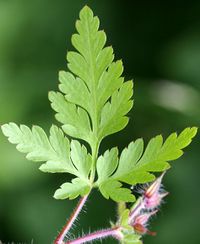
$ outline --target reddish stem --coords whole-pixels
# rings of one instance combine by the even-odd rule
[[[83,197],[79,200],[79,201],[76,207],[72,213],[69,219],[59,234],[54,242],[54,244],[64,244],[64,239],[66,235],[72,226],[77,217],[81,211],[87,199],[88,195],[87,195]]]
[[[133,208],[133,210],[132,208],[130,214],[129,218],[129,222],[128,220],[129,224],[130,224],[134,221],[135,217],[140,214],[141,210],[145,207],[144,206],[143,198],[142,197],[138,198],[138,199]]]
[[[99,239],[102,239],[111,236],[119,240],[122,239],[122,233],[120,231],[120,227],[113,227],[115,228],[106,229],[97,231],[89,234],[82,237],[80,237],[74,240],[71,240],[67,242],[64,243],[66,244],[80,244],[88,242]]]

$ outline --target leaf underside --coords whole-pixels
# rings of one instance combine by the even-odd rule
[[[192,139],[197,132],[197,128],[186,128],[178,137],[176,133],[171,134],[164,142],[161,135],[157,136],[150,140],[145,150],[143,139],[139,139],[130,143],[128,147],[124,149],[119,158],[117,147],[107,151],[95,161],[85,146],[80,143],[77,139],[81,139],[89,145],[92,153],[99,146],[101,141],[107,136],[123,129],[127,124],[129,119],[127,115],[133,105],[133,82],[124,80],[122,76],[123,70],[123,65],[121,60],[114,61],[114,56],[112,47],[106,47],[106,35],[104,31],[99,30],[99,21],[98,17],[94,16],[92,10],[86,6],[80,11],[80,18],[76,23],[76,27],[77,33],[72,36],[72,44],[75,50],[67,52],[67,61],[68,71],[59,71],[59,92],[50,91],[49,98],[52,107],[56,113],[55,117],[62,124],[60,129],[53,124],[50,130],[50,136],[48,137],[42,128],[34,125],[31,129],[24,125],[17,126],[14,122],[2,126],[2,131],[11,143],[16,144],[16,148],[21,152],[26,154],[27,159],[38,162],[44,162],[39,169],[44,172],[55,173],[70,173],[76,177],[70,182],[64,183],[54,194],[55,199],[73,199],[80,195],[83,196],[89,193],[92,187],[97,186],[102,194],[106,199],[110,198],[118,202],[131,202],[136,200],[130,189],[123,187],[123,183],[131,185],[152,181],[155,177],[152,173],[164,171],[170,167],[168,162],[179,158],[183,153],[182,149],[189,145]],[[91,182],[91,172],[95,166],[99,177],[95,183]],[[75,139],[69,140],[64,134],[68,136]],[[140,243],[139,239],[134,243]]]
[[[149,182],[155,179],[155,176],[151,172],[161,172],[166,170],[171,166],[168,162],[176,159],[180,157],[183,153],[182,149],[189,145],[192,139],[196,135],[197,131],[196,126],[191,128],[187,128],[178,135],[176,133],[172,133],[163,143],[163,137],[159,135],[151,139],[147,145],[146,149],[144,149],[144,144],[143,139],[138,139],[134,142],[131,142],[128,147],[123,150],[118,160],[118,152],[116,148],[111,149],[110,151],[106,151],[104,155],[99,157],[97,163],[97,167],[98,179],[96,184],[98,185],[101,192],[105,198],[109,198],[109,197],[115,201],[133,201],[135,200],[130,190],[126,188],[121,188],[121,182],[126,183],[132,185],[139,183],[144,183]]]
[[[91,148],[96,141],[100,142],[106,136],[121,130],[128,124],[128,118],[126,115],[132,107],[133,103],[131,99],[133,92],[133,81],[124,82],[124,78],[121,77],[123,70],[123,65],[121,60],[113,62],[114,56],[112,47],[105,47],[106,40],[106,36],[105,32],[99,30],[99,21],[98,17],[94,17],[92,12],[88,7],[84,7],[80,13],[80,20],[77,20],[76,25],[77,34],[72,35],[72,44],[77,51],[69,51],[67,54],[68,67],[70,71],[59,71],[59,79],[60,83],[59,88],[61,92],[50,92],[49,97],[53,109],[57,112],[56,119],[62,123],[62,127],[66,134],[76,138],[84,140],[89,143]]]
[[[49,139],[41,127],[33,126],[31,131],[27,126],[23,125],[18,126],[14,123],[10,123],[2,126],[3,133],[7,136],[9,141],[14,144],[17,144],[17,149],[21,152],[27,154],[26,158],[33,161],[38,162],[46,161],[46,163],[42,164],[39,169],[44,172],[55,173],[69,173],[75,175],[76,177],[72,183],[65,183],[70,185],[70,188],[65,186],[66,187],[61,186],[61,189],[66,189],[66,193],[65,196],[71,199],[80,195],[87,192],[91,187],[88,178],[92,163],[90,154],[88,154],[86,148],[77,141],[72,139],[71,144],[69,141],[64,135],[61,129],[54,125],[50,128],[50,134]],[[63,199],[63,194],[56,194],[56,198],[60,198]],[[77,187],[78,183],[82,184],[80,188]],[[61,192],[60,188],[57,192]],[[71,187],[75,190],[70,190]]]
[[[88,194],[90,190],[90,187],[87,182],[86,182],[79,178],[74,178],[71,183],[68,183],[68,182],[61,185],[61,187],[57,190],[56,191],[54,195],[54,198],[59,199],[64,199],[69,198],[70,200],[75,198],[80,195],[83,196]]]

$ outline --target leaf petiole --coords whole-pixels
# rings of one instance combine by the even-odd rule
[[[69,230],[70,230],[78,216],[82,209],[89,195],[88,193],[87,195],[81,198],[78,203],[76,207],[72,213],[70,217],[65,225],[59,234],[54,242],[54,244],[61,244],[65,243],[63,241]]]
[[[115,227],[107,229],[100,230],[89,234],[78,238],[77,239],[66,242],[65,244],[80,244],[93,241],[95,240],[102,239],[109,237],[112,237],[118,240],[121,240],[123,236],[121,232],[121,227],[117,226],[115,226]]]
[[[93,184],[95,179],[96,165],[97,160],[98,156],[99,145],[99,141],[97,144],[96,142],[92,148],[92,164],[90,176],[90,180],[91,184]]]

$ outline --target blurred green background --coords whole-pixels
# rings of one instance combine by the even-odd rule
[[[126,129],[119,133],[105,139],[101,151],[116,145],[122,149],[132,140],[138,137],[144,137],[146,142],[152,136],[161,133],[165,136],[174,131],[180,131],[187,126],[199,126],[200,116],[200,1],[149,1],[95,0],[91,1],[77,0],[0,0],[0,124],[12,121],[29,125],[37,124],[43,127],[47,132],[52,122],[56,124],[47,96],[48,90],[57,90],[58,80],[57,75],[59,70],[66,69],[65,55],[67,50],[71,50],[70,37],[75,30],[74,24],[80,10],[87,3],[101,19],[101,26],[106,32],[108,36],[108,43],[113,45],[117,59],[123,59],[125,70],[124,75],[128,78],[133,77],[135,82],[135,103],[134,108],[130,113],[130,122]],[[38,164],[27,161],[0,133],[0,240],[4,243],[35,243],[42,244],[51,243],[75,205],[76,201],[57,201],[52,198],[54,191],[69,177],[61,174],[44,174],[38,170]],[[158,233],[156,237],[144,237],[144,244],[173,244],[177,243],[186,244],[200,244],[199,228],[200,210],[199,178],[200,163],[199,165],[200,146],[198,135],[191,146],[187,148],[184,157],[175,162],[172,168],[165,178],[165,187],[170,193],[156,218],[152,222],[150,229]],[[107,226],[110,220],[115,220],[115,205],[110,201],[105,200],[95,191],[90,198],[84,212],[76,226],[72,235]],[[116,243],[110,239],[102,243]]]

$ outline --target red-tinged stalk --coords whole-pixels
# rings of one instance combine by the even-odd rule
[[[131,224],[134,220],[140,213],[142,210],[143,208],[144,210],[144,203],[142,198],[140,197],[134,205],[130,213],[129,220],[129,224]]]
[[[76,207],[72,213],[69,219],[59,234],[54,242],[54,244],[64,244],[64,239],[68,232],[71,228],[77,218],[77,217],[81,211],[88,197],[88,195],[87,195],[83,197],[79,200],[79,201]]]
[[[64,243],[67,244],[78,244],[85,243],[100,239],[103,239],[107,237],[112,237],[118,240],[124,239],[123,238],[123,234],[121,232],[121,227],[113,227],[113,228],[101,230],[94,232],[84,236],[78,238],[74,240],[71,240]]]

